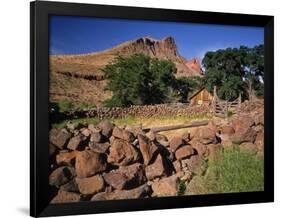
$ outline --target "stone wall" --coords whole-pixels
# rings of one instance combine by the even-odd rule
[[[219,151],[237,146],[242,150],[263,155],[264,133],[263,111],[234,115],[229,121],[221,120],[211,121],[208,125],[188,130],[182,135],[175,135],[169,140],[163,135],[150,132],[146,133],[139,127],[132,127],[120,128],[107,121],[103,121],[95,126],[91,124],[87,126],[69,123],[62,129],[51,129],[49,134],[50,170],[49,183],[54,189],[52,203],[71,202],[90,200],[94,201],[101,200],[108,200],[168,196],[182,195],[182,187],[187,187],[194,177],[202,175],[206,172],[206,161],[218,158]]]

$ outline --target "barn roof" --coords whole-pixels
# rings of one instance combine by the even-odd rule
[[[209,92],[206,88],[202,87],[204,88],[199,89],[192,93],[193,94],[189,97],[189,101],[190,100],[203,90],[205,89]]]

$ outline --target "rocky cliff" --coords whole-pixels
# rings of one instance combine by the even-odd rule
[[[179,54],[177,46],[174,39],[171,37],[167,37],[160,40],[157,40],[150,37],[143,37],[135,40],[128,41],[106,50],[87,54],[73,55],[56,55],[50,56],[50,69],[51,73],[50,80],[51,83],[50,88],[51,100],[56,101],[62,99],[67,99],[73,101],[86,102],[90,102],[98,104],[107,98],[111,95],[108,91],[104,91],[105,83],[103,76],[101,69],[118,55],[126,57],[137,53],[141,53],[150,56],[150,57],[173,61],[177,67],[176,77],[202,76],[202,72],[200,63],[196,58],[188,61]],[[88,93],[95,93],[95,95],[91,95]]]

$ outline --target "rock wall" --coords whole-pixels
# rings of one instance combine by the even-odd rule
[[[240,114],[227,121],[220,120],[211,122],[206,126],[187,130],[185,134],[173,137],[169,140],[162,134],[146,133],[138,127],[132,127],[120,128],[107,121],[103,121],[96,126],[92,125],[85,126],[68,123],[64,129],[51,129],[49,134],[50,146],[50,170],[49,183],[54,189],[54,197],[51,203],[72,202],[90,200],[108,200],[168,196],[180,195],[183,187],[187,187],[190,182],[197,175],[202,175],[206,170],[206,161],[218,158],[219,151],[237,146],[244,151],[263,154],[264,130],[263,113]]]
[[[134,117],[138,117],[169,116],[191,116],[196,114],[200,114],[211,115],[211,107],[207,105],[199,105],[191,106],[187,104],[160,104],[158,105],[148,105],[134,106],[123,108],[119,107],[107,108],[97,108],[90,110],[84,112],[87,117],[111,118],[125,118],[130,116]]]

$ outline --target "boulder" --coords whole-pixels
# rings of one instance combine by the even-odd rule
[[[208,158],[209,160],[213,160],[217,159],[218,155],[222,148],[221,144],[209,144],[208,146],[207,144],[208,154]]]
[[[77,183],[75,179],[72,179],[72,180],[65,184],[61,186],[60,187],[61,190],[69,192],[74,192],[79,193],[79,191]]]
[[[191,139],[191,135],[189,131],[185,132],[184,132],[181,137],[182,137],[185,142],[189,142]]]
[[[90,149],[95,152],[98,153],[107,153],[108,149],[109,151],[110,144],[108,142],[102,143],[96,143],[90,142],[89,145]]]
[[[108,138],[111,136],[114,126],[114,124],[113,124],[107,120],[105,120],[103,121],[98,124],[98,128],[102,129],[101,130],[102,135],[103,135]]]
[[[148,165],[151,161],[158,153],[159,152],[157,147],[154,143],[149,140],[149,138],[144,135],[138,135],[138,140],[140,148],[140,149],[144,162],[145,165]]]
[[[137,163],[127,166],[120,166],[119,169],[108,173],[104,174],[104,178],[107,184],[108,184],[116,189],[122,190],[123,189],[129,189],[134,188],[144,183],[146,180],[144,173],[144,170],[142,165],[138,163]]]
[[[242,115],[232,121],[232,125],[235,131],[236,132],[240,131],[244,129],[248,129],[255,124],[255,122],[253,118],[248,115]]]
[[[72,151],[68,152],[60,152],[60,153],[56,155],[56,161],[58,165],[62,165],[73,166],[75,163],[76,156],[78,153],[78,151]]]
[[[195,138],[200,142],[206,145],[206,144],[217,143],[216,132],[217,131],[213,130],[215,129],[208,126],[204,127],[201,127],[196,130],[194,134],[194,138]]]
[[[70,133],[65,129],[61,129],[61,130],[52,128],[54,129],[52,129],[50,130],[49,135],[49,140],[52,144],[56,146],[60,149],[64,149],[68,141],[71,137],[71,133]]]
[[[156,159],[152,164],[148,165],[145,169],[146,178],[149,180],[153,180],[154,179],[163,176],[165,172],[165,168],[164,168],[162,156],[159,153]]]
[[[194,148],[198,155],[199,154],[201,156],[206,156],[207,154],[207,146],[204,144],[198,141],[194,140],[193,139],[190,143],[190,144],[192,147],[193,148]]]
[[[58,168],[51,173],[49,177],[49,184],[58,188],[62,185],[65,184],[71,180],[76,176],[75,169],[73,167],[63,166]]]
[[[81,128],[83,129],[80,129],[81,134],[86,137],[88,137],[92,134],[91,133],[90,129],[86,128]]]
[[[241,144],[240,143],[240,147],[239,145],[241,151],[247,152],[255,154],[257,153],[258,149],[256,145],[250,142],[246,142]]]
[[[167,137],[164,135],[160,134],[156,134],[155,137],[156,141],[160,144],[165,147],[168,147],[170,144]]]
[[[180,146],[181,146],[185,144],[185,143],[182,137],[178,136],[175,136],[171,138],[170,143],[170,147],[174,153]]]
[[[194,148],[193,150],[192,146],[189,145],[185,145],[181,147],[177,150],[176,149],[175,155],[177,160],[179,160],[187,158],[194,154]]]
[[[112,135],[113,136],[116,138],[122,139],[129,142],[133,142],[135,139],[135,137],[133,133],[125,129],[122,129],[116,126],[115,126],[113,130]]]
[[[182,166],[187,168],[188,170],[189,171],[198,175],[202,175],[205,171],[207,166],[205,165],[204,164],[204,159],[199,155],[194,155],[189,158],[181,161]]]
[[[69,192],[63,190],[59,190],[57,194],[51,201],[51,203],[60,203],[75,202],[79,202],[81,199],[81,195],[77,193]]]
[[[257,147],[258,151],[259,151],[263,152],[264,150],[264,133],[265,132],[261,131],[259,132],[258,132],[255,140],[255,144]]]
[[[244,142],[252,142],[252,144],[255,140],[256,135],[257,133],[253,128],[249,127],[248,128],[242,129],[242,128],[237,130],[234,135],[233,134],[232,141],[236,144],[240,144]]]
[[[152,186],[153,194],[151,195],[159,197],[164,196],[176,196],[178,192],[178,187],[180,180],[180,176],[179,178],[178,174],[176,174],[169,177],[165,178],[164,178],[156,182],[153,182]]]
[[[103,177],[99,175],[96,175],[91,177],[85,178],[76,178],[76,181],[78,185],[79,190],[81,194],[90,195],[95,194],[103,190],[105,185],[104,182]]]
[[[89,123],[88,128],[90,131],[90,132],[94,133],[99,132],[97,133],[101,133],[102,129],[99,127],[94,125],[94,124],[90,124]]]
[[[108,173],[107,173],[103,175],[105,182],[111,186],[115,189],[121,190],[125,188],[127,181],[128,181],[126,176],[123,174],[117,171],[113,171]]]
[[[68,149],[71,150],[76,150],[80,149],[82,144],[83,138],[83,136],[79,134],[79,135],[72,137],[69,142],[67,146]]]
[[[233,135],[235,132],[234,128],[230,125],[225,125],[223,126],[222,126],[221,130],[221,134],[228,135]]]
[[[181,170],[182,172],[182,166],[180,161],[178,160],[177,160],[173,162],[173,166],[176,173],[180,172]]]
[[[49,156],[52,157],[58,153],[58,148],[51,143],[49,143]]]
[[[138,187],[130,190],[116,190],[112,192],[105,192],[99,193],[93,196],[91,200],[91,201],[110,200],[132,199],[143,198],[149,195],[151,191],[151,187],[146,184],[143,185]]]
[[[140,125],[130,125],[125,127],[125,129],[134,134],[134,137],[137,137],[138,134],[145,134],[143,131],[141,123]]]
[[[102,140],[103,138],[101,133],[99,132],[93,132],[91,133],[90,142],[98,143],[102,142]]]
[[[260,113],[256,116],[255,117],[255,125],[260,125],[264,126],[264,113]]]
[[[86,150],[79,152],[76,157],[75,169],[76,169],[77,175],[80,179],[81,178],[89,177],[96,174],[97,173],[105,171],[107,167],[106,158],[107,157],[103,154],[97,153],[90,150]]]
[[[137,150],[127,141],[120,139],[115,139],[110,147],[109,152],[109,154],[107,158],[108,163],[119,166],[124,165],[128,165],[134,163],[139,160],[139,154]]]

